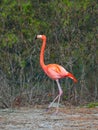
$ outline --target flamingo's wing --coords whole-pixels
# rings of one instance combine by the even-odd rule
[[[65,77],[65,76],[68,72],[61,66],[56,64],[51,64],[47,65],[47,72],[46,72],[49,77],[53,79],[57,79]]]

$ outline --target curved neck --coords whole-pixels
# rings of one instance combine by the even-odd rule
[[[44,58],[44,52],[46,44],[46,39],[43,39],[43,41],[40,54],[40,64],[43,69],[45,67]]]

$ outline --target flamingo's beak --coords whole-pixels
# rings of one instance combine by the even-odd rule
[[[35,39],[36,41],[37,37],[36,35],[34,39]]]

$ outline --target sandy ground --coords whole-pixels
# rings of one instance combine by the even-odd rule
[[[54,112],[55,108],[53,108],[48,112],[46,112],[44,108],[38,107],[34,108],[26,107],[27,108],[23,107],[24,108],[16,109],[1,109],[0,112],[0,130],[98,130],[98,108],[79,108],[75,107],[67,108],[60,108],[59,113],[56,115]]]

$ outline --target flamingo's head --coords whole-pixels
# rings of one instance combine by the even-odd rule
[[[39,39],[46,40],[46,36],[44,35],[38,35],[37,34],[36,39]]]

